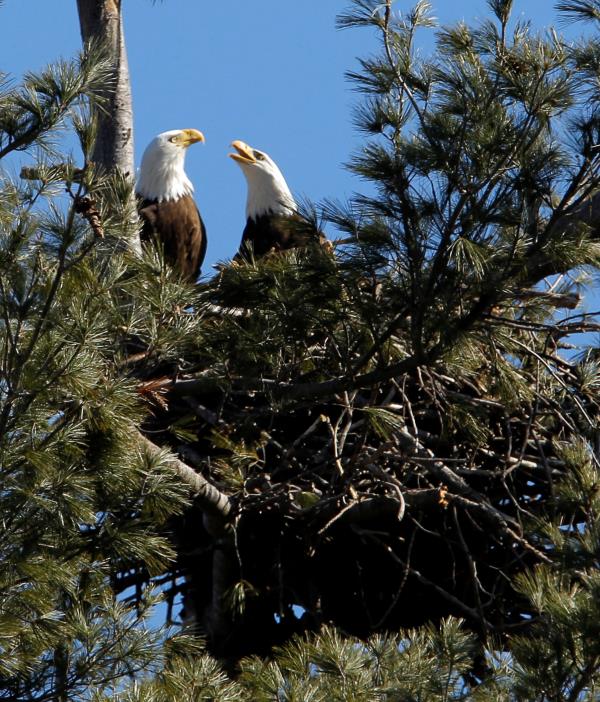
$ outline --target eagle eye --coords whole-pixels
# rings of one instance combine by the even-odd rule
[[[265,158],[263,154],[259,152],[254,150],[253,153],[254,157],[258,160],[262,162]]]
[[[178,139],[178,135],[174,135],[168,139],[172,143],[176,143]]]

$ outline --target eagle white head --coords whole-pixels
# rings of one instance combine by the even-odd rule
[[[251,147],[242,141],[236,140],[231,145],[238,152],[229,154],[240,166],[247,180],[248,190],[246,209],[246,215],[248,219],[254,219],[265,214],[281,214],[288,215],[296,211],[297,207],[293,197],[282,173],[273,160],[265,153]]]
[[[193,191],[193,185],[185,173],[184,166],[186,150],[193,143],[205,141],[203,134],[196,129],[183,129],[166,131],[156,136],[147,147],[143,155],[136,187],[136,193],[148,200],[155,200],[159,202],[175,200],[185,195],[191,195]]]

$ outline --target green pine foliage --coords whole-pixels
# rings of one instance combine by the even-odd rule
[[[598,329],[596,319],[576,306],[600,254],[595,216],[600,138],[597,35],[574,44],[511,18],[511,0],[490,0],[491,18],[476,26],[437,27],[428,1],[405,13],[377,0],[357,0],[339,20],[340,27],[376,30],[382,50],[349,75],[363,97],[354,117],[366,140],[348,166],[375,187],[347,203],[306,209],[302,227],[336,229],[333,252],[319,245],[241,263],[226,262],[217,276],[194,287],[181,281],[152,247],[137,255],[127,248],[137,229],[130,183],[89,163],[95,136],[94,113],[106,81],[106,61],[94,48],[72,63],[59,64],[0,92],[0,157],[6,165],[20,151],[28,164],[17,179],[2,170],[0,212],[0,700],[232,701],[593,700],[600,694],[598,350],[585,347]],[[598,21],[596,2],[562,2],[565,17]],[[419,32],[436,30],[437,50],[429,59],[418,51]],[[59,138],[66,132],[79,138],[79,155],[65,158]],[[185,627],[169,628],[180,594],[185,606]]]
[[[550,521],[538,524],[548,547],[561,553],[559,562],[552,567],[542,566],[518,578],[517,586],[531,605],[536,617],[527,636],[491,637],[483,649],[477,636],[456,618],[395,634],[376,635],[362,642],[326,626],[319,634],[295,638],[275,650],[269,660],[255,657],[242,660],[237,681],[233,683],[213,660],[199,650],[192,658],[187,650],[182,657],[174,647],[166,667],[155,679],[128,689],[117,699],[154,701],[212,699],[221,701],[284,702],[326,701],[363,702],[481,700],[500,702],[535,700],[551,702],[596,700],[600,691],[599,578],[597,555],[600,543],[596,520],[591,528],[576,528],[582,518],[581,506],[597,515],[600,507],[600,473],[589,446],[581,442],[561,448],[574,472],[557,485],[557,500],[569,502],[573,518],[570,529],[556,528]]]
[[[124,185],[86,165],[86,150],[93,127],[82,120],[106,74],[105,60],[92,52],[69,64],[61,64],[25,78],[22,86],[3,91],[0,142],[3,158],[18,149],[40,160],[24,174],[35,179],[12,181],[4,172],[0,200],[0,466],[0,496],[2,519],[0,534],[0,696],[4,699],[77,699],[120,685],[119,681],[151,665],[162,649],[165,632],[147,627],[159,594],[148,588],[142,598],[117,598],[116,593],[126,588],[127,574],[143,567],[150,575],[162,572],[173,556],[172,547],[160,532],[160,524],[186,504],[187,493],[159,458],[147,455],[135,442],[135,430],[146,413],[134,383],[121,372],[121,336],[133,332],[153,346],[153,353],[169,357],[176,321],[164,332],[174,301],[189,305],[189,291],[178,296],[171,288],[168,311],[158,287],[168,287],[164,270],[156,276],[156,261],[147,260],[128,266],[128,254],[116,247],[128,225],[119,193]],[[83,170],[62,161],[53,146],[62,130],[70,129],[81,134]],[[102,232],[94,226],[89,199],[97,199]]]
[[[553,560],[553,551],[535,525],[549,517],[562,524],[571,517],[556,500],[557,484],[570,470],[560,447],[582,439],[597,442],[598,407],[593,354],[564,353],[575,333],[590,343],[597,328],[593,315],[575,309],[586,280],[582,272],[598,264],[597,228],[587,214],[598,186],[597,38],[570,46],[552,31],[540,33],[510,17],[511,2],[490,2],[493,17],[480,25],[440,28],[435,56],[426,59],[417,50],[418,32],[435,26],[429,3],[421,2],[408,14],[398,14],[388,3],[361,1],[339,19],[342,28],[368,27],[380,33],[382,50],[349,76],[365,96],[355,118],[368,138],[348,166],[375,186],[374,196],[358,196],[346,206],[327,202],[321,216],[341,232],[333,257],[321,247],[227,267],[201,290],[201,310],[217,305],[221,314],[207,314],[202,331],[202,373],[172,389],[173,397],[191,391],[194,401],[177,409],[196,435],[196,465],[238,503],[231,549],[238,582],[250,583],[263,602],[248,600],[233,657],[262,645],[249,639],[259,616],[281,616],[279,628],[270,623],[265,649],[304,625],[289,614],[294,603],[307,610],[309,626],[329,620],[358,636],[458,615],[485,636],[529,629],[534,616],[532,605],[512,583],[520,573]],[[216,407],[214,415],[189,413],[196,405]],[[177,415],[174,406],[157,424],[163,427]]]

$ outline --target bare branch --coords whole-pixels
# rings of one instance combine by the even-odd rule
[[[230,498],[220,491],[192,468],[174,456],[168,455],[168,465],[190,488],[197,503],[208,516],[216,519],[216,524],[213,525],[214,531],[218,531],[218,523],[222,530],[232,510],[232,504]],[[138,431],[137,437],[141,445],[151,456],[164,456],[165,450],[152,442]]]

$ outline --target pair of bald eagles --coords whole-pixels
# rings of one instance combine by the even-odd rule
[[[139,212],[142,225],[141,239],[153,241],[163,248],[165,259],[186,279],[194,283],[198,276],[205,256],[207,244],[206,229],[192,196],[193,187],[184,170],[185,150],[192,144],[205,141],[203,134],[195,129],[165,131],[155,137],[144,152],[135,192],[139,199]],[[295,202],[280,169],[267,154],[251,147],[241,141],[235,141],[231,144],[236,153],[229,154],[241,167],[247,181],[248,191],[246,210],[247,220],[237,258],[244,259],[262,256],[271,251],[279,251],[307,244],[310,238],[307,228],[293,227],[293,220],[298,219]],[[323,239],[322,234],[313,232],[318,239]]]

